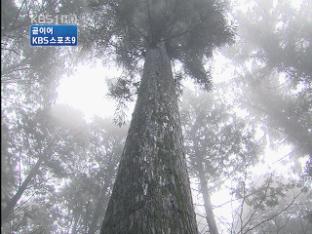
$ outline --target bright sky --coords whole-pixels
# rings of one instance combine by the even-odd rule
[[[70,76],[66,77],[62,79],[58,88],[58,93],[57,104],[66,104],[75,108],[83,112],[86,118],[89,119],[95,116],[99,116],[104,118],[108,118],[112,117],[115,109],[114,100],[108,96],[107,81],[111,78],[120,76],[120,72],[113,67],[109,65],[105,66],[99,61],[94,64],[83,64],[78,67],[76,72]]]

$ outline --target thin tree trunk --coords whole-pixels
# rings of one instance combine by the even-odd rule
[[[193,207],[188,175],[186,167],[179,113],[178,108],[175,82],[172,75],[170,60],[163,42],[147,51],[143,75],[136,105],[118,171],[112,194],[108,206],[100,234],[198,234]]]
[[[207,184],[203,168],[202,161],[199,160],[198,165],[199,178],[200,182],[201,192],[203,196],[205,212],[206,212],[206,220],[209,227],[209,230],[210,234],[219,234],[218,229],[216,224],[212,206],[209,193]]]
[[[204,159],[201,151],[200,150],[199,144],[196,140],[196,132],[200,126],[200,123],[196,120],[193,127],[192,132],[192,139],[194,139],[195,140],[194,144],[194,150],[196,161],[197,166],[198,178],[200,182],[200,191],[202,194],[204,202],[204,206],[206,215],[206,219],[209,229],[209,233],[212,234],[219,234],[218,229],[216,224],[210,197],[207,182],[205,175],[205,171],[203,165],[203,163]]]
[[[14,209],[16,205],[20,199],[22,195],[26,189],[30,182],[37,173],[43,161],[43,157],[42,157],[38,159],[34,167],[32,168],[30,172],[26,178],[23,182],[21,186],[20,186],[15,194],[10,200],[6,206],[7,207],[3,210],[1,218],[1,225],[5,222],[6,222],[10,215]]]
[[[106,182],[102,189],[100,193],[98,201],[97,201],[95,209],[91,223],[89,227],[89,229],[88,234],[93,234],[97,231],[99,218],[100,214],[103,208],[104,209],[105,209],[106,201],[104,205],[105,197],[105,195],[107,191],[108,185]]]
[[[109,187],[111,187],[114,180],[110,178],[114,178],[115,176],[115,165],[113,157],[116,157],[116,155],[112,154],[108,163],[107,167],[108,169],[106,174],[105,172],[105,178],[109,178],[105,183],[104,184],[101,190],[100,194],[96,203],[95,210],[93,214],[92,220],[89,226],[89,229],[88,234],[95,234],[99,227],[98,226],[99,219],[102,211],[105,209],[108,202],[108,195],[106,195],[107,192]]]

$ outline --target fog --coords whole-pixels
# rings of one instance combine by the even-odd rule
[[[249,1],[175,0],[59,1],[17,1],[3,0],[1,4],[1,190],[1,232],[5,234],[20,233],[143,234],[220,233],[247,234],[251,233],[298,234],[312,234],[312,19],[312,2],[308,0],[255,0]],[[78,46],[31,46],[29,33],[32,20],[37,15],[50,16],[54,19],[70,15],[77,17],[78,35]]]

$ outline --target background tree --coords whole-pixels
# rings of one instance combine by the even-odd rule
[[[40,120],[32,119],[26,123],[38,125],[25,125],[25,121],[21,126],[27,138],[28,146],[23,145],[23,149],[30,154],[22,155],[13,155],[10,159],[17,159],[25,169],[18,173],[26,172],[25,179],[20,187],[8,190],[14,183],[6,182],[7,186],[3,186],[2,191],[12,191],[12,195],[3,200],[4,204],[3,218],[3,230],[7,232],[15,231],[24,232],[39,230],[39,232],[53,232],[57,230],[70,230],[74,233],[81,233],[86,232],[93,233],[99,228],[98,223],[104,212],[111,188],[125,134],[123,129],[110,127],[106,120],[98,119],[87,125],[79,113],[65,106],[55,106],[52,111],[40,117],[44,124],[39,125]],[[18,150],[20,146],[16,144],[8,150]],[[46,136],[51,137],[53,142],[46,142]],[[9,176],[17,172],[3,173]],[[31,161],[28,166],[23,160]],[[10,206],[10,213],[8,208],[14,199],[15,203]],[[30,152],[34,158],[31,160]],[[42,150],[46,154],[40,154]],[[35,161],[35,167],[31,164]],[[69,213],[63,213],[67,209]],[[41,148],[34,143],[40,144]],[[72,116],[76,116],[75,121]],[[72,226],[67,225],[72,222]]]
[[[67,209],[69,213],[65,214],[66,224],[72,224],[67,228],[73,233],[95,233],[100,230],[100,225],[104,217],[105,211],[111,192],[114,179],[125,138],[126,133],[124,128],[111,127],[111,121],[109,121],[98,118],[88,125],[89,132],[88,145],[82,152],[76,152],[82,157],[78,162],[76,159],[72,162],[72,166],[70,178],[72,178],[61,191],[57,200],[61,204]]]
[[[311,13],[307,8],[310,3],[303,1],[297,3],[297,9],[286,1],[256,1],[250,4],[247,11],[239,10],[234,14],[239,24],[238,44],[224,53],[231,56],[236,72],[236,89],[239,105],[249,112],[249,116],[260,126],[268,141],[266,144],[276,148],[278,143],[280,148],[288,144],[292,145],[291,151],[279,160],[286,165],[286,161],[293,162],[292,173],[296,174],[301,178],[308,178],[306,174],[311,166],[310,160],[306,160],[306,172],[302,171],[300,160],[311,156],[311,94],[311,72],[307,61],[311,55],[310,30],[306,28],[311,24]],[[286,233],[291,229],[286,221],[290,217],[300,217],[295,210],[297,200],[293,201],[290,194],[294,191],[289,189],[290,184],[279,185],[278,190],[288,190],[276,204],[290,208],[286,210],[281,209],[282,213],[274,220],[268,218],[272,217],[263,209],[251,211],[251,218],[266,216],[265,225],[257,219],[259,225],[254,229],[281,233]],[[303,189],[311,190],[311,184],[300,179],[299,187],[307,186]],[[296,227],[298,232],[305,233],[304,229],[309,227],[309,223],[302,222],[303,229]],[[279,218],[286,222],[281,226],[277,223],[270,226],[272,222],[278,222]],[[301,220],[308,221],[304,217],[312,211],[305,210]],[[254,230],[248,229],[239,233],[250,232]],[[269,206],[271,210],[279,214],[276,210]],[[303,196],[296,199],[304,199]],[[258,196],[256,200],[261,201]]]
[[[290,180],[285,176],[274,175],[274,173],[268,173],[261,178],[255,177],[248,180],[241,181],[240,185],[233,192],[236,197],[240,199],[240,204],[234,212],[233,220],[229,231],[232,233],[245,233],[265,231],[269,233],[288,233],[295,229],[297,233],[308,233],[311,226],[311,222],[309,222],[310,209],[308,208],[311,201],[310,197],[312,192],[307,189],[309,188],[303,186],[299,180]]]
[[[303,155],[311,155],[311,93],[311,67],[307,64],[311,55],[311,41],[309,25],[312,23],[312,13],[308,10],[311,3],[306,1],[299,1],[297,10],[288,1],[255,1],[250,10],[244,13],[241,11],[236,11],[236,17],[240,26],[239,37],[239,42],[232,48],[236,55],[232,57],[240,77],[244,77],[241,81],[241,97],[246,100],[240,102],[244,105],[247,105],[247,109],[256,112],[255,116],[259,117],[266,118],[268,129],[275,130],[275,135],[279,134],[287,137],[287,141],[292,143],[295,147],[296,153]]]
[[[255,130],[233,114],[230,106],[223,103],[217,91],[207,94],[203,93],[195,94],[191,92],[184,94],[183,98],[182,121],[184,128],[186,151],[188,156],[191,175],[197,177],[200,183],[199,189],[203,197],[206,218],[210,233],[219,233],[213,212],[213,206],[211,202],[210,196],[214,191],[218,190],[225,180],[242,173],[257,161],[260,145],[254,138]]]

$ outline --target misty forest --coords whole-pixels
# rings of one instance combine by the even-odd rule
[[[74,0],[1,0],[1,233],[6,234],[250,234],[312,234],[312,0]],[[71,15],[76,17],[79,31],[78,46],[30,46],[29,29],[37,15],[63,16]]]

